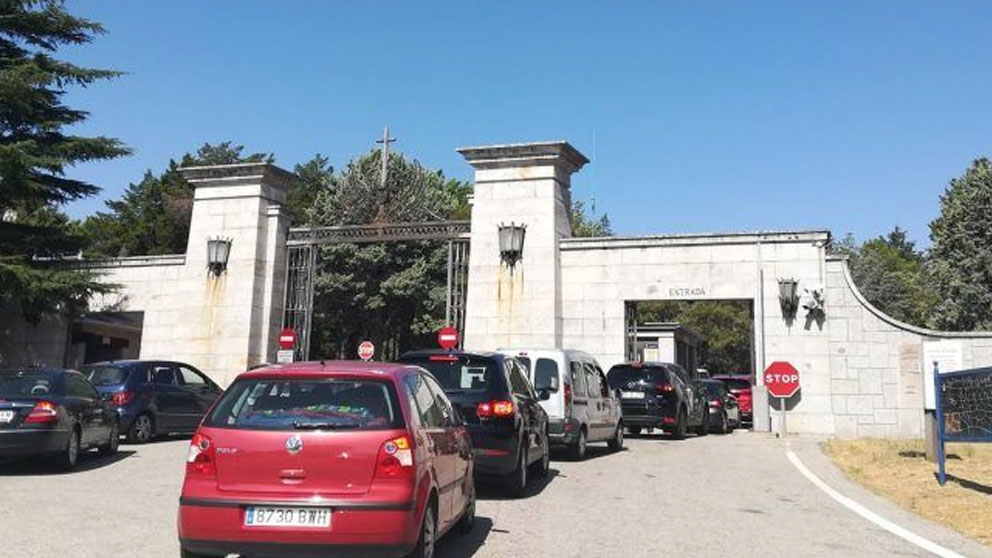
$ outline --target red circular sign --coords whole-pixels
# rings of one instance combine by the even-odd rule
[[[770,395],[782,398],[788,398],[794,395],[800,389],[799,376],[799,372],[793,365],[788,362],[782,361],[777,361],[770,364],[764,372],[763,378]]]
[[[358,354],[361,359],[365,361],[368,361],[372,359],[374,355],[374,344],[370,341],[365,340],[361,343],[358,348]]]
[[[438,345],[445,350],[451,350],[458,346],[459,339],[457,329],[453,327],[447,326],[442,328],[438,331],[437,338]]]
[[[285,328],[280,332],[278,341],[280,348],[285,349],[292,349],[296,343],[297,338],[295,333],[293,329],[289,328]]]

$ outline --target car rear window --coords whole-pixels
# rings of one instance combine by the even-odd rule
[[[729,389],[733,389],[742,390],[751,388],[751,384],[749,380],[743,379],[721,379]]]
[[[375,380],[301,379],[252,379],[238,380],[227,389],[205,421],[206,426],[259,430],[326,429],[373,430],[402,428],[404,423],[393,385],[388,382]]]
[[[724,387],[721,384],[713,382],[702,382],[703,389],[709,397],[722,397],[725,393]]]
[[[607,381],[612,389],[625,388],[628,383],[644,381],[656,384],[662,384],[670,382],[668,372],[665,368],[661,367],[621,365],[616,365],[610,369],[607,375]]]
[[[98,386],[119,385],[125,383],[130,373],[130,368],[119,366],[97,366],[93,367],[86,367],[81,371],[94,386]]]
[[[0,370],[0,397],[41,397],[59,395],[63,392],[64,387],[59,375],[53,372],[44,371]]]
[[[473,392],[488,392],[497,387],[497,365],[495,360],[491,358],[468,355],[449,355],[445,354],[402,358],[402,362],[416,365],[426,369],[434,376],[446,393]]]
[[[536,360],[536,365],[532,375],[533,383],[536,390],[549,389],[552,385],[552,378],[557,378],[559,374],[559,367],[555,360],[544,358],[540,358]]]

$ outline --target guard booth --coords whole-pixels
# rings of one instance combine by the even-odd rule
[[[704,341],[704,337],[686,326],[676,322],[647,322],[637,326],[635,348],[637,359],[642,362],[669,362],[679,364],[695,377],[699,365],[698,352],[699,345]]]

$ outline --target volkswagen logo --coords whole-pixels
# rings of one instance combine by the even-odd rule
[[[303,441],[301,437],[297,434],[296,434],[286,440],[285,444],[285,448],[288,453],[292,454],[296,454],[300,452],[303,448]]]

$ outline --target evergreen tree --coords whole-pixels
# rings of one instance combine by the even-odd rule
[[[116,71],[81,67],[52,57],[62,46],[87,44],[104,31],[101,24],[70,15],[59,0],[2,0],[0,4],[0,217],[0,304],[18,303],[25,317],[35,320],[43,313],[70,309],[83,305],[91,294],[108,290],[89,274],[60,265],[59,260],[67,253],[75,254],[83,247],[83,239],[57,208],[64,203],[94,195],[99,190],[96,186],[66,176],[67,169],[78,163],[119,157],[128,154],[128,149],[118,140],[105,137],[84,137],[66,132],[67,128],[85,121],[89,113],[65,105],[62,101],[68,87],[85,86],[120,75]]]
[[[940,299],[930,320],[932,327],[966,331],[992,329],[992,169],[989,159],[981,158],[974,161],[962,177],[953,179],[940,199],[941,213],[930,225],[932,245],[930,251],[930,270],[934,286]]]

